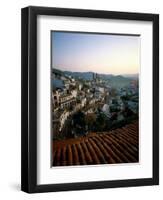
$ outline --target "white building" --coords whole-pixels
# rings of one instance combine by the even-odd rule
[[[105,88],[101,87],[96,88],[100,91],[98,92],[104,93],[105,92]]]
[[[80,85],[78,86],[80,91],[82,88],[82,84],[78,84]]]
[[[57,127],[57,131],[58,129],[60,133],[61,132],[64,126],[65,122],[69,116],[70,114],[70,112],[63,110],[65,111],[58,111],[54,112],[54,117],[53,124],[54,122],[54,127]]]
[[[67,95],[60,96],[60,106],[62,109],[70,106],[71,104],[76,102],[76,100],[73,96],[72,94],[65,94]]]
[[[86,98],[82,98],[81,100],[81,104],[83,108],[84,107],[86,103]]]
[[[77,90],[72,90],[71,93],[74,98],[78,97],[77,96]]]
[[[89,100],[89,104],[95,104],[95,102],[96,102],[94,98]]]
[[[65,123],[65,122],[67,119],[70,113],[66,111],[64,111],[60,116],[59,120],[60,122],[60,126],[59,131],[61,131]]]
[[[110,117],[110,108],[108,104],[104,104],[104,106],[102,108],[103,113],[108,117]]]

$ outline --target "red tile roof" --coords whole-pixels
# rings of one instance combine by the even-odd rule
[[[120,163],[124,163],[139,162],[139,145],[138,122],[133,123],[125,126],[108,132],[92,133],[88,135],[79,138],[62,140],[63,141],[53,141],[53,166],[81,165],[109,164]]]

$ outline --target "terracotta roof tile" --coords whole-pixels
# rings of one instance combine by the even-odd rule
[[[81,165],[88,165],[103,164],[126,163],[139,162],[139,145],[138,122],[133,122],[135,123],[130,124],[118,129],[107,132],[96,133],[92,133],[82,137],[73,139],[68,139],[61,141],[53,141],[53,166],[58,166]]]

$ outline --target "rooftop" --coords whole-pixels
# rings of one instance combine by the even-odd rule
[[[82,165],[87,165],[104,164],[127,163],[139,162],[139,148],[138,125],[137,120],[136,122],[114,130],[108,132],[92,133],[86,136],[74,139],[68,139],[60,141],[53,141],[53,166],[59,166]]]

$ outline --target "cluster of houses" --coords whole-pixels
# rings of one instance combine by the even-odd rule
[[[52,115],[54,132],[59,134],[62,130],[63,129],[67,119],[71,117],[73,114],[79,110],[84,110],[85,114],[94,113],[97,108],[98,103],[101,103],[105,101],[106,94],[107,95],[109,95],[108,89],[106,88],[104,84],[101,83],[97,76],[97,74],[93,74],[93,77],[91,81],[81,82],[83,81],[76,80],[70,76],[66,76],[62,74],[54,73],[53,72],[52,86],[53,90],[52,91],[52,108],[53,110]]]
[[[53,127],[53,131],[55,135],[59,135],[63,131],[66,126],[67,121],[68,123],[73,125],[72,117],[77,111],[81,110],[87,115],[99,112],[97,111],[103,112],[108,119],[112,118],[115,113],[117,114],[117,120],[121,120],[125,117],[121,114],[127,105],[133,112],[138,113],[138,87],[134,81],[131,85],[127,88],[120,89],[116,91],[116,95],[112,96],[110,92],[111,88],[106,84],[105,80],[100,79],[97,74],[93,73],[92,80],[87,80],[87,81],[76,79],[63,73],[56,72],[52,74],[52,113]],[[126,101],[120,97],[127,95],[133,96]]]

